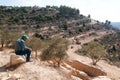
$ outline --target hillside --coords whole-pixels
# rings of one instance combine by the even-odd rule
[[[36,6],[30,7],[20,7],[4,6],[0,6],[0,15],[1,19],[0,20],[0,24],[7,24],[11,25],[16,24],[21,25],[19,24],[30,25],[34,25],[42,23],[47,23],[51,22],[55,24],[59,22],[57,21],[64,19],[64,18],[69,19],[80,18],[79,11],[78,9],[70,8],[72,7],[62,6],[58,7],[56,6],[52,6],[40,7]],[[82,15],[81,18],[83,17]]]
[[[119,75],[120,69],[112,65],[108,64],[108,62],[104,61],[105,60],[100,61],[96,67],[91,65],[91,59],[87,57],[79,56],[73,52],[82,47],[80,45],[72,44],[71,44],[71,46],[75,46],[71,49],[71,47],[69,48],[67,54],[68,52],[69,58],[67,62],[65,60],[63,63],[60,67],[61,68],[55,68],[51,66],[46,62],[38,60],[37,60],[33,58],[34,60],[33,62],[25,63],[17,67],[12,67],[6,70],[4,66],[5,65],[9,62],[9,58],[11,53],[9,52],[12,50],[8,49],[6,51],[6,49],[0,53],[0,79],[3,80],[17,80],[15,79],[22,80],[54,80],[82,80],[80,79],[87,80],[118,80],[120,79]],[[98,32],[99,36],[93,37],[86,37],[85,40],[87,41],[81,40],[81,44],[88,42],[96,38],[100,38],[105,35],[106,32],[105,31],[101,32],[102,31]],[[99,70],[98,71],[99,73],[90,70],[90,67],[86,68],[87,66],[91,66],[91,70],[93,66],[93,70],[94,69],[99,69],[108,74],[106,75],[99,74],[100,73]],[[86,71],[82,70],[82,68],[84,68],[89,69]],[[75,62],[74,62],[75,60],[80,62],[81,63]],[[88,75],[88,71],[90,74],[90,75]],[[96,75],[98,74],[99,76],[94,76]],[[89,76],[91,75],[92,75],[95,77]],[[89,34],[88,32],[86,35]],[[72,38],[68,39],[71,40],[71,39]],[[78,69],[79,67],[80,69],[80,70]],[[85,34],[81,35],[82,36]],[[72,62],[73,60],[73,64]],[[92,73],[96,73],[94,74]],[[68,62],[69,61],[71,62]],[[82,76],[84,77],[81,77]]]
[[[91,19],[91,15],[85,16],[79,13],[81,12],[77,9],[65,6],[61,6],[59,7],[55,6],[37,7],[39,6],[29,7],[20,7],[4,6],[0,6],[0,47],[1,45],[0,52],[0,80],[120,80],[120,75],[119,77],[120,72],[119,61],[119,55],[120,45],[117,43],[120,41],[119,36],[120,31],[116,29],[115,29],[111,26],[109,21],[102,23],[98,21]],[[87,55],[81,55],[81,49],[82,49],[84,45],[89,45],[87,44],[93,41],[97,42],[104,47],[104,49],[106,53],[96,65],[92,65],[92,60],[94,60]],[[21,37],[24,33],[29,35],[30,39],[28,41],[27,45],[33,49],[32,53],[31,58],[34,61],[30,62],[25,62],[25,57],[23,56],[16,56],[14,52],[15,43],[17,39]],[[47,56],[48,60],[42,60],[42,58]],[[56,62],[60,60],[62,60],[58,63]],[[97,57],[94,58],[99,58],[99,54]],[[57,64],[61,64],[58,67]],[[52,56],[52,58],[48,58]],[[43,56],[40,55],[43,54]],[[60,57],[63,56],[62,58]]]
[[[109,23],[109,21],[104,23],[102,23],[98,21],[91,19],[91,15],[85,16],[82,14],[80,14],[80,10],[73,8],[65,6],[61,6],[59,7],[55,6],[37,7],[38,6],[30,7],[20,7],[4,6],[0,6],[0,27],[1,31],[6,30],[4,29],[9,29],[10,31],[8,32],[18,32],[22,33],[25,32],[29,33],[30,32],[34,33],[34,36],[40,37],[45,37],[45,38],[49,36],[49,37],[54,36],[54,34],[58,35],[62,37],[70,37],[81,34],[81,33],[86,32],[92,30],[103,30],[112,29],[112,27]]]

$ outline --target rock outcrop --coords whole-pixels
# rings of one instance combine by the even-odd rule
[[[84,72],[90,76],[92,77],[101,76],[106,76],[107,74],[103,71],[97,68],[90,66],[89,66],[78,61],[71,61],[73,62],[67,61],[67,65],[68,64],[72,67],[76,69]]]

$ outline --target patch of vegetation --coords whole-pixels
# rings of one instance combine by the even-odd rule
[[[106,49],[108,53],[109,57],[111,60],[112,61],[117,60],[113,58],[119,58],[120,56],[120,43],[119,45],[120,38],[120,34],[119,36],[120,32],[117,32],[112,34],[107,35],[99,41],[100,43],[106,46]],[[112,56],[114,57],[111,57]]]
[[[91,42],[86,44],[82,46],[81,53],[82,54],[83,52],[83,55],[86,55],[92,59],[92,64],[95,65],[96,65],[96,64],[100,59],[106,55],[106,50],[105,52],[104,46],[97,42],[93,41]]]
[[[0,30],[0,41],[2,49],[4,47],[9,47],[14,48],[14,45],[18,37],[19,39],[20,35],[20,34],[15,31],[9,30],[5,28],[5,29]]]
[[[56,7],[54,6],[46,7],[48,6],[44,7],[41,8],[37,6],[29,7],[20,7],[4,6],[0,6],[0,18],[1,16],[0,23],[1,25],[6,24],[19,24],[17,25],[24,24],[36,24],[44,22],[52,22],[56,20],[64,19],[65,18],[67,19],[79,17],[79,12],[81,12],[77,9],[65,6]]]
[[[38,53],[37,55],[38,51],[40,51],[41,50],[43,46],[43,42],[38,38],[34,38],[30,39],[27,43],[30,48],[32,48],[33,52],[34,50],[36,55],[35,54],[36,59],[38,57]]]
[[[48,60],[46,61],[50,60],[54,60],[55,62],[54,66],[55,65],[57,64],[58,68],[59,67],[62,60],[62,59],[66,58],[67,54],[66,51],[68,48],[69,43],[68,42],[66,39],[60,38],[53,38],[48,46],[46,46],[46,47],[43,51],[41,55],[41,59],[44,60]]]
[[[120,32],[118,31],[115,32],[117,33],[114,33],[107,35],[100,40],[99,41],[100,43],[104,45],[107,52],[106,57],[108,60],[117,66],[118,64],[115,63],[119,62],[120,58],[120,42],[119,44],[120,38],[120,34],[119,36]]]
[[[93,32],[88,35],[90,36],[96,36],[98,35],[94,32]]]

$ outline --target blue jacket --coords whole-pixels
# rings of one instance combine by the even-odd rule
[[[17,40],[15,46],[15,51],[20,51],[23,50],[21,51],[25,50],[26,46],[27,47],[24,40],[20,38],[20,39]]]

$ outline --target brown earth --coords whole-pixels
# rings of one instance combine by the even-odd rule
[[[100,31],[96,32],[97,36],[88,36],[90,32],[94,32],[96,31],[92,31],[78,36],[75,36],[80,39],[81,44],[75,44],[74,38],[71,38],[69,39],[71,43],[67,52],[69,57],[68,60],[64,61],[60,67],[60,68],[55,67],[51,66],[48,62],[37,60],[33,58],[33,62],[24,63],[18,66],[14,66],[9,68],[5,68],[5,65],[10,62],[10,55],[13,54],[13,50],[9,49],[4,49],[4,50],[0,52],[0,80],[120,80],[120,68],[117,67],[113,65],[107,64],[109,63],[103,60],[102,60],[99,62],[98,62],[97,66],[95,66],[91,65],[91,59],[87,57],[83,56],[81,56],[75,53],[76,50],[80,49],[82,44],[89,42],[92,40],[100,38],[107,34],[111,33],[111,31],[109,32],[104,31]],[[82,36],[84,36],[84,38],[79,38]],[[72,45],[72,49],[71,47]]]

